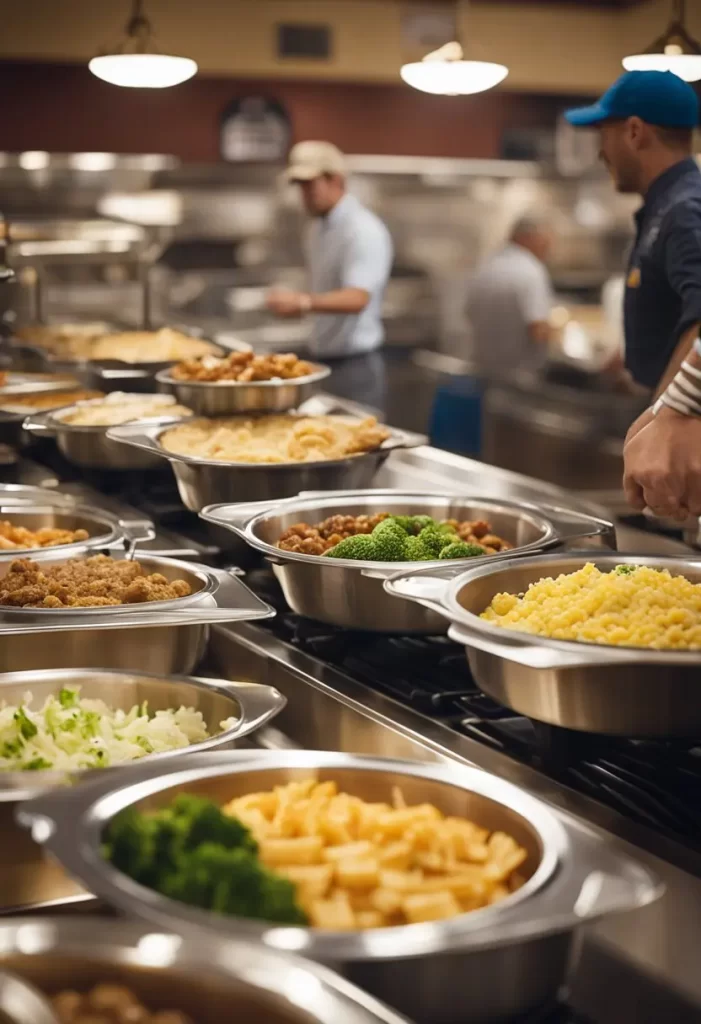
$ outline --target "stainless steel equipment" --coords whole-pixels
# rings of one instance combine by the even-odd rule
[[[701,560],[681,558],[593,554],[587,558],[581,555],[548,555],[484,565],[470,569],[449,581],[434,572],[398,577],[384,584],[390,594],[419,601],[451,620],[450,637],[465,646],[469,665],[478,685],[500,703],[534,719],[570,729],[612,735],[650,737],[693,736],[701,732],[701,702],[698,685],[701,652],[633,648],[565,641],[504,629],[479,618],[497,592],[523,593],[529,585],[543,578],[576,571],[589,560],[604,572],[620,564],[643,564],[701,582]]]
[[[150,713],[185,706],[202,712],[210,738],[189,747],[146,756],[146,761],[163,763],[169,757],[179,757],[186,753],[232,747],[239,740],[265,725],[279,713],[287,701],[274,688],[257,684],[179,676],[152,675],[142,671],[118,672],[96,668],[92,670],[51,670],[0,674],[0,696],[4,702],[15,704],[22,702],[29,691],[38,704],[65,686],[79,686],[82,697],[99,698],[111,707],[126,710],[146,700]],[[84,891],[40,850],[15,823],[14,814],[19,803],[49,789],[83,781],[93,776],[91,772],[81,771],[69,773],[56,771],[4,772],[0,773],[0,824],[3,836],[0,879],[0,913],[27,905],[62,900],[79,895]],[[236,722],[222,732],[220,724],[230,717]],[[130,770],[134,765],[128,764],[110,769],[114,771]]]
[[[70,462],[84,468],[106,470],[141,470],[162,467],[162,460],[157,457],[116,443],[107,438],[108,426],[91,426],[66,423],[64,418],[77,407],[73,405],[60,410],[29,416],[23,422],[22,429],[35,436],[54,438],[59,451]],[[160,422],[175,422],[179,417],[169,417],[166,408],[158,418]],[[87,405],[102,403],[104,399],[97,399],[80,404]],[[163,399],[163,395],[153,396]]]
[[[392,429],[389,438],[377,449],[336,460],[301,463],[240,463],[210,460],[177,454],[166,450],[159,441],[164,427],[134,424],[110,429],[107,435],[110,439],[159,456],[171,462],[182,501],[188,509],[198,512],[206,506],[222,502],[278,500],[298,494],[302,491],[325,491],[369,486],[377,472],[393,451],[412,447],[420,443],[420,438]]]
[[[174,600],[117,606],[58,609],[19,609],[3,606],[0,610],[0,668],[6,671],[51,668],[106,668],[140,670],[164,674],[191,671],[203,655],[207,640],[209,623],[269,617],[274,611],[256,596],[237,578],[223,571],[191,563],[139,554],[139,561],[145,573],[158,572],[168,580],[183,579],[191,585],[191,596]],[[43,566],[63,563],[64,557],[45,558]],[[4,564],[0,563],[0,579]]]
[[[170,370],[160,371],[155,378],[161,389],[175,395],[178,402],[192,409],[196,414],[206,416],[232,415],[244,413],[281,413],[297,408],[316,393],[324,380],[330,376],[331,368],[316,363],[314,371],[306,376],[292,379],[279,379],[243,382],[233,381],[210,382],[202,381],[186,381],[173,378]]]
[[[588,835],[566,829],[547,807],[507,783],[478,771],[348,755],[288,751],[254,755],[252,760],[233,760],[223,754],[188,758],[188,767],[159,775],[145,770],[123,779],[123,785],[102,778],[75,791],[45,795],[19,809],[18,820],[88,888],[122,910],[177,932],[243,936],[277,948],[290,948],[337,967],[363,987],[423,1024],[448,1024],[458,1018],[472,1024],[505,1020],[543,1004],[555,995],[566,975],[577,927],[610,912],[646,905],[660,894],[659,882],[645,869]],[[371,801],[391,800],[392,786],[399,786],[409,804],[432,802],[447,814],[463,815],[491,830],[505,830],[528,850],[524,886],[502,902],[444,922],[349,933],[282,928],[255,921],[215,915],[165,899],[110,868],[98,854],[102,831],[114,814],[127,807],[163,805],[183,789],[221,801],[309,776],[336,781],[340,789]]]
[[[412,602],[388,602],[382,588],[383,582],[399,571],[400,563],[334,559],[281,550],[275,544],[286,529],[302,521],[312,525],[336,514],[357,516],[389,512],[395,514],[428,515],[435,519],[488,520],[494,533],[516,546],[514,550],[471,560],[469,564],[483,564],[584,539],[615,548],[615,531],[611,523],[561,508],[495,500],[477,496],[369,490],[330,493],[322,496],[303,496],[264,507],[225,505],[205,507],[200,515],[207,521],[233,531],[248,545],[269,559],[291,609],[305,617],[353,629],[402,633],[445,633],[445,618]],[[449,566],[454,573],[464,570],[465,560],[449,563],[437,560],[433,563],[411,563],[417,570],[430,564],[439,569]]]
[[[222,943],[155,933],[144,925],[123,921],[91,920],[88,926],[84,918],[48,918],[22,917],[0,926],[0,965],[51,995],[66,989],[88,992],[94,985],[109,982],[126,986],[150,1009],[179,1011],[200,1024],[221,1024],[234,1020],[267,1024],[387,1024],[408,1024],[398,1015],[327,969],[293,956],[231,937]]]
[[[41,992],[32,985],[20,977],[0,970],[0,1020],[5,1024],[60,1024],[59,1018],[54,1012],[52,1006]]]
[[[41,548],[4,548],[0,550],[0,562],[12,560],[18,557],[30,557],[35,560],[75,557],[79,555],[151,540],[155,536],[152,524],[146,520],[122,521],[101,510],[76,504],[71,507],[49,503],[45,505],[5,503],[3,488],[0,488],[0,515],[14,526],[36,531],[43,528],[75,531],[82,529],[89,535],[85,540]],[[45,491],[49,498],[52,492]]]
[[[14,369],[21,370],[71,374],[78,378],[84,386],[109,392],[118,391],[148,392],[154,390],[156,375],[172,366],[178,359],[134,363],[116,359],[98,359],[72,358],[54,353],[38,344],[13,340],[4,350]],[[223,355],[228,351],[250,351],[250,344],[232,337],[226,344],[214,346],[214,354]],[[103,325],[107,333],[118,332],[117,328]],[[186,331],[194,337],[199,337],[198,332],[193,328]]]
[[[76,388],[62,380],[39,387],[18,388],[4,391],[0,397],[0,442],[18,447],[22,447],[31,442],[31,438],[23,432],[23,425],[26,418],[31,412],[31,407],[25,404],[19,404],[13,405],[12,400],[13,396],[21,397],[25,399],[29,394],[50,392],[57,400],[57,406],[61,404],[61,396],[65,394],[68,402],[73,402]]]

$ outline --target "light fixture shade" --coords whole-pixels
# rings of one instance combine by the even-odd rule
[[[402,79],[410,86],[424,92],[440,95],[467,95],[479,93],[493,88],[508,76],[508,68],[502,64],[480,61],[462,60],[425,59],[421,61],[405,64],[400,71]]]
[[[626,56],[622,62],[625,70],[658,71],[670,71],[689,83],[701,80],[701,45],[688,32],[685,23],[685,0],[673,0],[671,19],[664,33],[651,44],[644,52]]]
[[[675,53],[662,52],[658,53],[646,53],[630,55],[624,58],[622,62],[625,69],[629,71],[640,70],[670,71],[687,82],[693,82],[701,80],[701,54]]]
[[[124,87],[145,88],[165,88],[177,85],[193,77],[198,69],[196,62],[189,58],[157,53],[117,53],[98,56],[91,59],[89,63],[89,70],[99,78],[111,84]]]

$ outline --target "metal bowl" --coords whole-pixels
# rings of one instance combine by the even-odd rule
[[[41,387],[19,388],[5,391],[0,397],[0,442],[16,446],[25,446],[31,441],[31,437],[24,433],[23,426],[24,422],[28,416],[32,415],[32,409],[28,406],[24,408],[17,406],[8,409],[2,406],[12,406],[12,396],[25,398],[30,395],[44,395],[48,393],[53,393],[59,397],[63,394],[74,395],[77,389],[87,389],[79,381],[76,386],[71,386],[58,382],[52,385],[45,385]]]
[[[198,744],[159,754],[147,755],[142,761],[161,764],[169,758],[220,748],[233,747],[236,741],[260,728],[282,710],[287,701],[272,687],[249,683],[236,683],[215,679],[154,675],[142,672],[120,672],[103,670],[51,670],[0,674],[0,699],[4,702],[18,704],[31,692],[37,705],[64,686],[80,685],[82,696],[101,699],[111,707],[127,710],[146,699],[152,711],[186,706],[201,711],[212,737]],[[63,900],[83,894],[84,890],[44,853],[15,822],[15,812],[19,803],[50,789],[94,777],[95,771],[82,771],[70,773],[44,771],[40,772],[0,772],[0,826],[3,836],[2,871],[0,875],[0,914],[14,908]],[[230,717],[238,719],[230,729],[217,732],[221,722]],[[120,772],[138,767],[133,764],[124,764],[105,771]]]
[[[204,653],[208,637],[208,625],[214,622],[229,622],[268,617],[274,612],[237,578],[219,569],[139,553],[138,559],[146,574],[159,572],[169,580],[184,579],[191,585],[192,595],[178,599],[119,606],[54,609],[0,607],[0,671],[61,668],[103,668],[135,670],[164,674],[192,672]],[[41,566],[64,563],[65,557],[46,557]],[[0,580],[7,570],[8,563],[0,563]]]
[[[59,409],[27,417],[22,424],[24,430],[35,436],[54,438],[61,454],[71,463],[86,468],[104,470],[138,470],[163,468],[163,462],[157,456],[122,445],[107,439],[108,426],[73,425],[65,422],[65,417],[78,408],[104,403],[104,399],[94,399]],[[181,417],[169,417],[164,409],[164,415],[158,418],[160,423],[176,423]],[[139,396],[148,397],[148,393],[138,392]],[[152,396],[162,398],[161,393]]]
[[[48,918],[24,917],[0,925],[0,967],[16,974],[50,996],[66,989],[88,992],[94,985],[106,982],[129,987],[148,1008],[180,1011],[199,1024],[223,1024],[230,1021],[273,1024],[406,1024],[397,1014],[326,969],[293,956],[229,937],[225,942],[209,942],[156,933],[146,926],[131,922],[65,917]]]
[[[314,496],[304,496],[273,504],[207,506],[200,514],[206,521],[234,531],[247,545],[269,559],[291,609],[305,617],[343,627],[377,632],[414,633],[444,633],[447,628],[444,616],[410,601],[389,601],[383,590],[383,582],[405,567],[418,571],[430,567],[455,573],[463,571],[466,565],[491,563],[525,553],[539,551],[585,536],[615,545],[615,534],[610,523],[561,509],[472,496],[375,490],[339,492]],[[489,520],[494,533],[513,543],[515,549],[499,554],[465,560],[405,563],[334,559],[280,550],[275,544],[285,530],[303,520],[313,525],[334,514],[371,515],[384,511],[399,514],[429,515],[436,519]]]
[[[275,501],[296,495],[303,491],[333,491],[338,489],[367,487],[393,450],[415,447],[422,443],[422,439],[397,430],[377,449],[345,458],[311,463],[259,464],[217,461],[176,454],[165,449],[159,439],[164,430],[162,425],[133,424],[109,429],[107,435],[110,439],[159,456],[171,462],[182,501],[189,510],[198,512],[206,506],[223,502]]]
[[[418,601],[446,617],[453,624],[448,632],[451,638],[464,645],[471,671],[478,685],[500,703],[537,720],[580,731],[622,736],[665,737],[697,735],[701,730],[700,652],[660,650],[558,640],[501,628],[478,617],[498,592],[521,593],[531,584],[543,578],[576,571],[589,561],[605,572],[620,564],[642,564],[701,582],[701,559],[604,554],[589,555],[548,555],[484,565],[470,569],[450,581],[432,574],[397,577],[387,585],[391,592]]]
[[[422,1024],[452,1024],[459,1019],[467,1024],[510,1020],[551,1000],[565,979],[577,925],[605,914],[644,905],[660,895],[659,884],[647,871],[584,828],[567,828],[556,814],[523,791],[480,770],[322,752],[253,752],[249,760],[226,754],[192,755],[184,765],[168,764],[162,773],[137,768],[117,780],[100,778],[74,791],[52,792],[20,807],[17,820],[33,829],[34,837],[91,891],[119,909],[181,934],[236,936],[277,948],[290,948],[338,968],[357,983]],[[100,852],[102,831],[111,817],[126,807],[154,808],[168,804],[177,792],[188,791],[222,802],[237,796],[308,777],[336,781],[340,789],[370,801],[390,801],[393,787],[399,786],[408,804],[431,802],[447,814],[465,816],[490,830],[505,830],[528,850],[524,887],[500,903],[447,921],[350,933],[286,927],[212,914],[165,898],[137,884],[103,860]]]
[[[126,543],[153,538],[152,524],[148,521],[121,521],[103,510],[80,505],[16,504],[11,501],[6,505],[3,493],[0,489],[0,517],[13,525],[34,531],[45,528],[75,531],[83,528],[89,535],[85,540],[39,548],[22,548],[0,549],[0,562],[28,556],[35,561],[59,557],[68,558],[105,549],[124,547]],[[49,501],[50,492],[46,492]]]
[[[162,371],[156,375],[156,381],[164,390],[174,395],[178,402],[191,408],[197,415],[206,416],[230,415],[252,413],[283,413],[295,408],[315,394],[321,384],[331,373],[331,368],[315,363],[314,372],[300,378],[245,382],[229,381],[214,382],[198,381],[184,381],[173,378],[171,368]]]

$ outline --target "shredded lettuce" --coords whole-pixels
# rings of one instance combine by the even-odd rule
[[[0,705],[0,771],[76,770],[110,766],[135,760],[150,754],[183,748],[208,738],[209,734],[201,712],[183,707],[150,713],[146,700],[128,710],[110,708],[103,700],[80,698],[80,688],[63,687],[57,695],[48,697],[39,709],[32,708],[32,694],[27,693],[20,705]],[[229,729],[236,720],[228,719],[220,723],[221,730]]]

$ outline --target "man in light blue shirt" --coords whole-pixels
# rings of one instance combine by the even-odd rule
[[[274,288],[267,297],[268,308],[280,317],[299,317],[310,313],[314,317],[310,354],[322,360],[344,360],[343,378],[353,377],[353,366],[344,364],[347,358],[363,356],[376,351],[385,339],[381,315],[382,299],[392,266],[393,248],[389,232],[381,220],[346,191],[346,173],[344,156],[332,143],[309,141],[296,144],[290,153],[287,178],[299,185],[305,207],[312,219],[306,239],[306,250],[310,282],[309,293]],[[353,398],[362,401],[364,395],[354,393]]]

